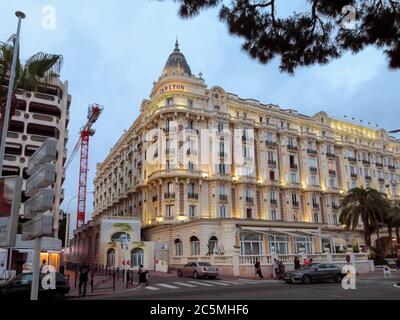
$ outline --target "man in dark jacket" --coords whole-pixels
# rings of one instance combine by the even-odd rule
[[[87,286],[88,281],[89,277],[90,268],[84,263],[83,263],[80,268],[79,273],[79,294],[83,294],[82,295],[84,298],[86,296]],[[83,290],[82,292],[82,288],[83,286]]]

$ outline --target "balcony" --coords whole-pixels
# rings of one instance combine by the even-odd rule
[[[298,148],[297,146],[292,145],[288,144],[290,145],[287,145],[287,149],[290,151],[292,151],[297,152]]]
[[[313,203],[312,205],[314,209],[319,209],[320,205],[319,207],[319,203]]]
[[[370,165],[370,161],[368,160],[362,160],[362,163],[365,165]]]
[[[294,202],[293,200],[292,205],[294,208],[299,208],[300,207],[299,202],[295,201]]]
[[[385,179],[383,178],[378,178],[378,182],[380,183],[384,183],[385,181]]]
[[[164,199],[175,199],[175,194],[173,191],[172,193],[168,192],[166,193],[164,193]]]
[[[227,153],[222,151],[219,152],[219,157],[222,158],[226,158],[227,157]]]
[[[356,178],[359,176],[357,174],[353,173],[351,173],[351,178],[357,179]]]
[[[307,149],[307,153],[311,155],[317,155],[317,150],[313,149]]]
[[[351,162],[356,162],[356,158],[352,157],[348,157],[348,161]]]
[[[299,167],[295,164],[291,164],[290,167],[291,170],[297,170],[298,168]]]
[[[318,172],[318,168],[316,167],[310,167],[310,172],[313,173],[317,173]]]
[[[265,141],[266,146],[268,147],[275,148],[277,145],[278,144],[274,141],[267,141],[269,140]]]
[[[333,210],[337,210],[341,207],[335,203],[332,203],[332,208]]]
[[[393,165],[388,165],[388,169],[390,170],[394,170],[397,168]]]
[[[157,202],[158,200],[158,196],[156,195],[157,196],[153,196],[152,199],[153,202]]]
[[[377,162],[375,164],[376,167],[383,168],[383,163]]]
[[[271,166],[276,166],[277,162],[274,160],[268,160],[268,164]]]
[[[188,193],[188,199],[194,200],[198,200],[199,195],[197,194],[199,193]]]
[[[371,181],[372,177],[371,176],[367,176],[366,174],[365,179],[365,180],[370,181]]]
[[[224,202],[228,201],[228,195],[226,195],[220,194],[219,197],[220,202],[221,201],[226,201]]]
[[[328,152],[327,151],[326,156],[329,158],[336,158],[336,155],[334,153]]]
[[[329,175],[332,176],[336,176],[336,171],[334,170],[329,170]]]
[[[246,203],[251,204],[255,203],[254,202],[254,198],[252,197],[246,197]]]
[[[270,204],[273,206],[277,206],[278,204],[278,203],[277,199],[270,199]]]

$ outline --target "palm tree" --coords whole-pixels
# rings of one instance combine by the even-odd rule
[[[363,225],[364,237],[366,245],[371,249],[371,236],[373,232],[378,230],[380,225],[384,222],[384,218],[389,208],[388,201],[386,195],[372,188],[356,187],[358,188],[351,189],[341,201],[341,208],[340,223],[344,225],[347,230],[351,229],[355,231],[361,219]]]
[[[16,92],[23,92],[36,91],[40,84],[46,84],[50,82],[59,75],[63,60],[63,56],[59,55],[40,52],[32,56],[22,63],[19,57],[19,52],[18,52],[15,81],[13,89],[12,102],[10,117],[13,116],[17,101]],[[0,105],[1,109],[0,114],[1,118],[0,123],[0,135],[3,124],[3,116],[6,103],[7,91],[14,47],[16,36],[12,35],[6,42],[0,42]]]
[[[397,244],[400,244],[400,201],[394,201],[391,203],[391,207],[386,216],[385,221],[386,224],[388,228],[388,232],[391,239],[392,239],[392,229],[395,228],[396,237],[397,241]]]

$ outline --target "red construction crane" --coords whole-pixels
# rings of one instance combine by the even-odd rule
[[[65,171],[73,160],[79,149],[81,149],[80,160],[80,165],[78,187],[78,195],[77,218],[77,228],[81,227],[84,223],[85,219],[86,204],[87,184],[88,163],[89,147],[89,137],[94,135],[95,131],[91,126],[96,122],[103,110],[103,108],[97,104],[91,104],[88,109],[87,123],[82,127],[80,133],[80,137],[71,155],[64,168]]]

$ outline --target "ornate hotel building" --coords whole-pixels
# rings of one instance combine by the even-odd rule
[[[332,118],[323,111],[310,117],[291,109],[282,109],[275,105],[261,103],[252,99],[243,99],[218,87],[208,88],[201,74],[197,76],[193,74],[177,43],[151,93],[150,99],[142,102],[139,117],[120,139],[103,162],[98,164],[95,182],[94,218],[107,218],[141,219],[141,240],[168,243],[170,264],[179,263],[181,257],[205,256],[211,251],[228,256],[237,253],[241,256],[260,256],[274,254],[320,254],[325,251],[336,252],[347,245],[362,246],[361,231],[344,231],[339,222],[339,198],[350,189],[361,185],[370,186],[388,194],[392,199],[399,199],[398,181],[400,181],[400,141],[389,136],[385,130],[377,130]],[[80,230],[76,230],[75,238],[79,237]],[[76,250],[80,250],[75,239]]]

